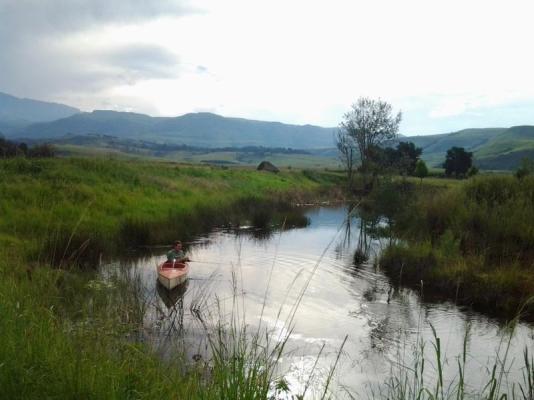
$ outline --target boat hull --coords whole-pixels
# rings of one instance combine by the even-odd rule
[[[164,262],[158,266],[158,280],[163,286],[169,290],[171,290],[180,285],[184,283],[187,279],[189,271],[189,266],[185,263],[180,263]]]

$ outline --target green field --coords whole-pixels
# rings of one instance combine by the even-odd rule
[[[324,155],[318,151],[307,154],[292,154],[272,152],[261,154],[251,152],[227,151],[171,151],[160,155],[146,149],[134,148],[127,149],[94,145],[57,144],[55,147],[60,155],[72,157],[82,157],[105,156],[129,159],[152,160],[163,160],[184,163],[205,164],[254,167],[263,161],[269,161],[280,168],[339,168],[340,164],[339,159],[330,152]]]
[[[282,152],[266,148],[259,151],[250,151],[238,146],[230,150],[211,148],[192,148],[173,150],[178,145],[165,142],[152,142],[135,138],[117,137],[106,135],[87,135],[83,136],[68,136],[51,140],[62,155],[81,156],[106,155],[118,157],[156,159],[161,158],[178,162],[229,165],[254,166],[265,160],[270,161],[279,167],[306,168],[337,168],[340,164],[336,148],[310,149],[304,151]],[[410,141],[423,149],[422,158],[433,168],[441,168],[445,158],[447,150],[454,146],[463,148],[474,153],[474,164],[485,170],[516,170],[523,158],[534,158],[534,126],[517,126],[510,128],[467,129],[449,134],[402,137],[398,141]]]

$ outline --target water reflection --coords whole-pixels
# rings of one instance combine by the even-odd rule
[[[409,366],[414,357],[414,349],[423,341],[432,341],[431,323],[442,340],[443,353],[451,359],[462,352],[465,336],[470,354],[467,367],[479,372],[494,359],[503,342],[503,330],[498,322],[450,303],[426,303],[417,291],[392,286],[375,261],[383,246],[392,240],[379,217],[344,206],[332,208],[325,207],[305,209],[306,227],[299,229],[269,229],[268,235],[251,227],[217,229],[193,240],[188,249],[191,260],[189,284],[169,294],[156,284],[155,267],[164,255],[154,250],[154,256],[126,263],[121,267],[142,276],[146,297],[154,296],[145,318],[146,339],[162,351],[163,356],[171,356],[169,343],[180,343],[190,358],[199,354],[209,359],[205,338],[206,330],[218,318],[231,314],[237,307],[240,319],[252,329],[261,323],[273,338],[279,337],[282,331],[288,333],[287,354],[279,366],[293,388],[301,387],[309,378],[309,365],[314,365],[317,354],[325,346],[315,371],[327,371],[337,356],[337,352],[345,336],[349,335],[337,372],[335,384],[343,398],[343,387],[353,393],[359,391],[366,382],[382,381],[401,357]],[[521,323],[515,332],[509,354],[512,359],[520,360],[524,346],[534,344],[530,327]],[[298,307],[292,329],[285,324],[297,303]],[[444,374],[455,374],[457,362],[450,362]],[[318,374],[315,386],[320,387],[324,374]],[[474,374],[471,385],[476,388],[478,375]],[[433,372],[431,366],[426,373]]]
[[[178,308],[183,312],[183,298],[185,293],[186,293],[189,282],[187,281],[182,284],[178,286],[171,290],[169,290],[163,286],[160,282],[157,282],[157,292],[160,298],[166,306],[168,310],[174,311]]]

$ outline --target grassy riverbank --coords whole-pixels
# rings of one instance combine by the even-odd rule
[[[481,176],[455,186],[440,188],[429,186],[417,189],[404,206],[397,206],[394,218],[395,222],[394,233],[403,240],[399,243],[389,246],[381,256],[380,263],[396,280],[419,287],[423,281],[424,291],[437,293],[464,304],[471,304],[479,309],[512,319],[528,299],[534,296],[534,200],[534,178],[517,179],[511,176]],[[530,302],[522,311],[527,319],[534,319],[534,306]]]
[[[0,314],[0,397],[13,399],[50,398],[139,399],[167,398],[172,399],[264,399],[273,388],[273,371],[282,346],[265,347],[258,337],[246,337],[239,326],[220,326],[211,341],[213,360],[197,363],[182,358],[179,353],[169,361],[163,361],[135,339],[142,332],[144,307],[134,280],[114,279],[102,281],[92,267],[101,254],[113,256],[127,247],[155,244],[167,244],[176,238],[184,239],[215,224],[249,224],[264,226],[285,220],[287,225],[303,223],[299,219],[291,220],[288,210],[293,203],[313,201],[337,194],[338,175],[316,171],[286,171],[277,175],[248,169],[228,169],[155,162],[123,161],[100,159],[64,159],[31,160],[21,159],[0,160]]]
[[[271,217],[272,211],[286,208],[290,203],[301,202],[322,197],[339,180],[335,174],[301,171],[274,174],[259,172],[252,169],[227,169],[156,162],[134,162],[100,159],[65,159],[31,160],[20,158],[0,161],[0,208],[2,215],[0,222],[0,245],[18,255],[23,254],[29,259],[55,263],[79,257],[80,250],[84,250],[84,258],[101,254],[112,254],[122,247],[168,243],[177,237],[185,237],[215,224],[230,223],[238,224],[245,215],[260,222]]]

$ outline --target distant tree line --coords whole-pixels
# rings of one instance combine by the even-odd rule
[[[368,162],[373,165],[378,173],[398,173],[404,176],[416,176],[422,179],[430,173],[425,162],[420,158],[423,152],[422,148],[417,147],[411,142],[400,142],[396,148],[375,146],[370,153]],[[443,164],[446,177],[464,178],[473,176],[478,173],[478,168],[473,165],[473,153],[467,151],[461,147],[452,147],[447,151],[445,160]]]
[[[35,145],[30,147],[26,143],[22,142],[18,143],[13,141],[8,140],[0,136],[0,157],[5,158],[10,158],[20,156],[34,158],[41,158],[54,157],[55,153],[53,146],[49,144],[43,144]]]
[[[307,150],[297,149],[278,147],[249,146],[239,147],[221,147],[213,148],[207,147],[193,146],[182,144],[177,145],[175,144],[160,144],[145,142],[142,147],[163,153],[174,151],[184,151],[201,153],[210,152],[228,152],[253,153],[262,156],[269,153],[286,154],[310,154]]]
[[[213,149],[208,149],[211,151],[246,152],[260,154],[272,153],[283,154],[310,154],[310,152],[305,150],[299,149],[276,147],[251,146],[246,146],[244,147],[225,147]]]
[[[307,150],[280,147],[248,146],[240,147],[235,146],[217,147],[211,147],[195,146],[183,144],[160,143],[142,140],[136,140],[124,138],[120,138],[115,136],[102,134],[76,135],[71,134],[59,139],[55,139],[53,143],[60,144],[87,145],[104,143],[110,147],[128,152],[135,152],[141,150],[146,150],[154,152],[158,156],[162,156],[168,154],[169,152],[184,151],[195,153],[226,152],[253,153],[262,156],[269,153],[286,154],[311,154]]]

